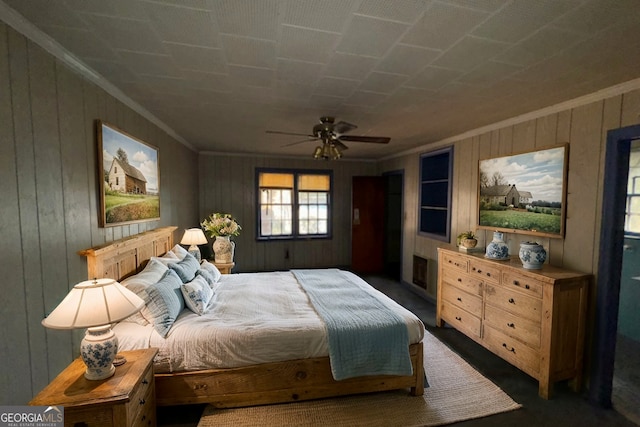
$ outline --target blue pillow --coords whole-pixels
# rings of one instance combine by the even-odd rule
[[[146,306],[148,310],[146,312],[150,317],[149,322],[152,323],[157,332],[165,338],[178,316],[184,308],[185,304],[181,289],[182,282],[174,270],[169,269],[157,283],[147,288],[146,291],[149,299]]]
[[[196,279],[199,275],[200,276],[206,280],[206,281],[209,285],[213,285],[215,281],[213,276],[210,272],[206,270],[201,268],[196,273]]]
[[[172,262],[168,264],[169,268],[175,271],[183,283],[187,283],[193,280],[195,276],[197,271],[200,267],[199,262],[191,254],[187,254],[181,261],[177,262]]]

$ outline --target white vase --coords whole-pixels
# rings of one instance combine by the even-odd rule
[[[487,258],[499,260],[505,260],[509,259],[508,249],[508,245],[504,242],[503,237],[503,233],[497,231],[493,233],[493,240],[487,245],[486,250],[485,257]]]
[[[546,259],[546,251],[543,246],[535,242],[523,242],[520,244],[519,257],[525,269],[541,269]]]
[[[216,236],[213,245],[214,256],[215,262],[220,263],[232,263],[233,261],[235,246],[235,242],[231,241],[230,236]]]

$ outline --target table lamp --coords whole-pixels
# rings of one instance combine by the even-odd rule
[[[62,301],[42,322],[43,326],[53,329],[66,329],[87,328],[86,334],[81,343],[81,356],[87,368],[84,377],[90,380],[100,380],[111,377],[115,372],[114,362],[118,349],[118,340],[110,325],[138,312],[144,305],[144,300],[114,280],[106,278],[86,281],[76,284]],[[122,357],[115,365],[121,364],[126,361]]]
[[[197,228],[186,229],[180,244],[185,245],[190,245],[188,252],[194,256],[199,263],[201,260],[201,254],[199,249],[197,245],[206,244],[207,240],[201,228]]]

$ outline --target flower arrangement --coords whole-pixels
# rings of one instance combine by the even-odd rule
[[[241,226],[237,222],[232,216],[231,214],[225,213],[212,213],[209,217],[204,220],[201,224],[205,232],[207,232],[212,238],[218,236],[238,236],[241,230]]]

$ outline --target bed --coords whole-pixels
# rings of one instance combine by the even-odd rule
[[[409,371],[401,374],[386,373],[382,375],[355,374],[336,380],[336,362],[329,357],[331,334],[327,339],[326,323],[319,318],[318,308],[310,303],[314,292],[304,287],[302,274],[317,274],[313,271],[298,270],[291,272],[245,273],[218,276],[211,286],[213,294],[204,314],[184,307],[162,335],[155,326],[131,318],[114,326],[122,350],[155,347],[160,350],[154,362],[157,404],[161,406],[202,403],[209,403],[217,407],[233,407],[286,402],[397,389],[408,389],[411,395],[423,395],[424,385],[422,339],[425,327],[419,319],[349,272],[331,269],[317,273],[342,277],[384,304],[406,323],[408,348],[401,349],[408,355]],[[164,227],[79,252],[88,259],[88,277],[109,277],[129,286],[160,260],[172,253],[174,227]],[[295,320],[286,319],[290,311],[295,311]],[[265,330],[261,329],[262,320],[270,326]],[[277,301],[275,306],[266,304],[267,300]],[[228,341],[234,336],[239,338],[236,342]]]

